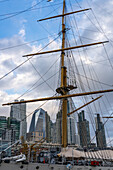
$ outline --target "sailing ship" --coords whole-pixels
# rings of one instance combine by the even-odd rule
[[[3,104],[3,106],[8,105],[24,103],[36,102],[40,101],[61,100],[62,123],[62,150],[60,154],[58,155],[62,157],[62,162],[62,164],[57,164],[57,161],[53,164],[38,163],[36,162],[34,163],[30,162],[24,163],[22,164],[23,160],[23,158],[25,162],[25,157],[24,155],[22,159],[21,155],[16,162],[17,163],[11,162],[8,164],[3,160],[8,160],[8,157],[7,159],[3,159],[0,165],[0,169],[2,170],[23,169],[31,170],[32,169],[38,169],[42,170],[51,169],[59,170],[68,169],[78,170],[87,169],[95,169],[93,168],[100,170],[101,168],[104,169],[109,168],[109,170],[112,169],[112,164],[107,164],[108,163],[108,159],[103,156],[98,151],[98,157],[99,158],[94,158],[97,153],[97,152],[90,152],[86,150],[85,152],[81,152],[76,150],[74,150],[71,148],[67,148],[68,144],[67,137],[67,117],[88,105],[100,99],[103,96],[99,96],[95,98],[92,97],[93,94],[99,94],[104,93],[113,92],[113,89],[102,90],[98,90],[92,91],[89,85],[88,83],[88,85],[89,91],[86,92],[81,83],[81,89],[85,91],[84,92],[74,93],[70,93],[73,91],[75,92],[78,87],[75,76],[71,76],[71,80],[69,77],[72,72],[72,74],[74,73],[71,66],[69,71],[67,66],[66,65],[66,58],[70,58],[72,55],[72,50],[84,48],[92,46],[103,45],[107,43],[108,43],[108,39],[105,41],[96,42],[84,44],[81,42],[83,44],[79,45],[75,44],[74,46],[71,46],[69,41],[67,39],[66,41],[67,35],[67,33],[70,28],[66,28],[66,17],[72,15],[90,10],[90,8],[77,10],[78,11],[66,12],[66,0],[63,0],[63,7],[62,14],[45,18],[43,19],[38,20],[38,22],[40,22],[57,18],[61,18],[62,20],[62,30],[59,35],[62,35],[62,43],[61,48],[53,50],[48,51],[44,51],[31,54],[24,55],[23,57],[28,57],[29,61],[33,56],[42,55],[61,52],[60,73],[60,84],[58,88],[56,90],[57,95],[51,97],[47,97],[30,100],[26,100],[24,101],[7,103]],[[75,109],[76,110],[69,111],[68,106],[68,104],[69,98],[83,96],[89,96],[89,95],[93,98],[88,103],[86,97],[85,100],[85,104],[80,107]],[[83,158],[83,160],[87,159],[81,166],[75,162],[69,163],[66,159],[67,163],[63,160],[65,156],[70,154],[70,152],[72,153],[72,157],[75,158],[78,153],[79,152],[79,158]],[[92,164],[85,164],[88,163],[89,159],[93,159]],[[15,158],[15,157],[11,160],[18,159],[18,157]],[[79,49],[77,53],[80,53]],[[112,151],[110,153],[112,156]],[[70,70],[70,75],[69,73]],[[105,150],[104,153],[105,155]],[[107,163],[106,162],[107,159]]]

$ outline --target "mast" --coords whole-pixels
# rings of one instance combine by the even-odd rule
[[[67,98],[64,98],[62,101],[62,146],[65,148],[67,145]],[[64,93],[61,95],[65,95],[68,93],[63,89],[66,89],[67,83],[67,69],[64,65],[64,57],[65,55],[64,50],[62,50],[61,55],[61,87],[63,90],[62,92]],[[63,9],[62,16],[63,14],[62,19],[62,49],[66,48],[65,47],[65,22],[64,24],[65,20],[64,22],[65,17],[64,19],[65,7],[65,0],[63,0]]]

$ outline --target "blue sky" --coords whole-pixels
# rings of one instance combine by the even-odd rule
[[[51,2],[47,2],[46,0],[41,1],[31,0],[19,0],[21,1],[14,0],[16,1],[9,0],[7,1],[3,0],[5,1],[0,1],[0,14],[5,16],[0,16],[1,27],[0,29],[1,31],[0,38],[4,38],[7,37],[9,38],[18,33],[21,28],[24,27],[26,31],[26,37],[24,37],[28,40],[33,40],[37,37],[44,35],[44,33],[42,34],[41,35],[41,31],[43,28],[43,33],[44,31],[43,27],[40,26],[41,25],[37,23],[37,19],[43,18],[47,16],[56,15],[60,13],[61,11],[62,3],[61,5],[62,1],[63,0]],[[21,14],[17,15],[16,14],[16,12],[24,11],[25,10],[30,9],[30,8],[34,9],[26,12],[19,13]],[[76,8],[78,6],[76,2],[74,2]],[[9,14],[11,13],[15,13],[15,14],[7,15],[3,15],[5,14]],[[54,30],[49,27],[48,28],[49,31]],[[14,15],[15,15],[17,16],[12,17],[10,17]],[[51,26],[53,27],[55,23]],[[43,23],[41,23],[42,25],[43,26]],[[50,23],[48,20],[47,23],[49,22]],[[40,31],[40,34],[37,33],[39,33]],[[54,6],[53,4],[54,2]],[[80,1],[79,2],[80,4]]]
[[[31,2],[30,1],[28,5],[27,1],[23,1],[19,0],[21,1],[14,1],[8,0],[10,1],[5,1],[0,3],[0,12],[1,10],[0,14],[5,16],[1,16],[0,18],[1,22],[0,20],[1,24],[1,29],[2,33],[0,37],[2,38],[3,37],[9,37],[9,38],[13,36],[15,34],[17,34],[17,30],[18,32],[21,26],[20,23],[21,25],[21,20],[23,20],[25,16],[24,14],[24,16],[20,14],[20,15],[10,18],[9,19],[6,17],[10,17],[10,16],[14,14],[9,15],[5,15],[4,14],[8,14],[23,10],[27,8],[29,7],[27,6],[31,6]],[[6,20],[5,18],[6,18],[7,18]]]
[[[0,37],[2,38],[9,37],[9,38],[18,33],[20,29],[24,26],[27,32],[29,32],[29,35],[33,35],[35,32],[33,31],[35,31],[36,21],[38,18],[38,14],[40,9],[38,9],[34,11],[24,12],[18,15],[14,14],[11,15],[15,15],[17,15],[8,19],[4,19],[6,18],[12,16],[10,15],[2,16],[0,17],[1,21],[1,33]],[[23,0],[17,1],[8,0],[10,1],[1,2],[0,7],[0,13],[2,14],[6,14],[15,13],[17,12],[26,10],[30,8],[35,5],[38,1],[33,3],[33,1],[29,1]],[[35,7],[39,8],[40,6],[40,4]],[[2,21],[3,18],[4,20]]]
[[[18,0],[20,1],[14,0],[0,0],[0,67],[0,77],[1,77],[13,69],[18,65],[25,61],[25,58],[21,57],[25,54],[36,52],[52,41],[61,30],[61,20],[57,19],[38,23],[37,20],[43,18],[47,16],[57,15],[61,13],[62,4],[62,0],[53,0],[52,2],[48,2],[45,0]],[[52,55],[41,57],[34,57],[31,61],[37,69],[42,76],[48,70],[51,65],[54,67],[44,77],[45,80],[51,76],[51,73],[56,73],[55,77],[53,77],[53,80],[49,79],[48,83],[54,90],[52,91],[48,85],[40,85],[43,81],[40,76],[32,66],[30,62],[28,62],[14,72],[13,72],[0,81],[0,111],[0,115],[9,115],[10,108],[1,106],[3,102],[4,103],[12,101],[19,97],[20,95],[28,89],[36,82],[40,79],[37,86],[39,86],[22,98],[29,99],[40,97],[49,96],[55,94],[55,90],[57,83],[58,70],[60,54],[58,55],[52,54]],[[111,40],[110,43],[112,43],[113,37],[113,27],[112,14],[113,4],[111,0],[106,1],[100,0],[83,0],[79,1],[75,0],[71,0],[73,10],[77,10],[82,9],[79,7],[86,8],[91,7],[94,11],[89,11],[85,13],[80,13],[75,15],[80,34],[82,39],[83,43],[90,42],[88,43],[100,41],[107,40],[106,36]],[[82,61],[85,66],[89,66],[91,70],[94,77],[93,78],[97,80],[97,78],[94,73],[93,68],[95,68],[100,81],[110,85],[113,84],[112,75],[113,70],[111,66],[113,62],[112,57],[112,44],[105,45],[108,55],[107,57],[104,48],[98,47],[99,46],[92,48],[95,50],[87,50],[87,61],[82,51],[80,52]],[[75,19],[71,18],[71,27],[69,25],[69,20],[68,20],[67,28],[69,28],[68,35],[71,40],[70,42],[72,46],[74,44],[73,33],[70,29],[73,28],[78,45],[80,42],[79,36],[77,36],[78,31],[72,21]],[[111,94],[107,97],[110,98],[108,103],[105,98],[106,108],[101,102],[104,115],[105,113],[111,113],[113,104],[113,98]],[[55,120],[53,105],[57,114],[58,106],[52,101],[43,108],[47,110],[51,116]],[[55,41],[46,48],[46,50],[50,49],[61,48],[61,37]],[[83,70],[81,66],[80,60],[78,59],[79,53],[73,50],[79,70],[82,75],[84,75]],[[13,14],[9,15],[3,15],[6,14],[22,11],[33,7],[33,5],[35,10],[30,11],[22,13],[13,17],[10,17]],[[76,103],[76,108],[82,105],[81,99],[74,99]],[[22,44],[26,44],[25,45],[5,50],[2,49]],[[68,12],[71,11],[70,0],[67,1]],[[27,44],[28,42],[38,40],[42,38],[43,40],[32,43]],[[86,80],[83,80],[87,91],[88,89]],[[102,85],[102,89],[103,88],[107,89],[112,87]],[[32,109],[35,109],[41,104],[35,104]],[[91,78],[89,72],[85,67],[87,75]],[[32,111],[30,106],[28,106],[28,112]],[[97,112],[100,112],[99,105],[98,103]],[[93,86],[90,80],[89,82],[92,88]],[[4,19],[5,17],[9,17],[11,18]],[[109,101],[110,102],[111,108],[109,105]],[[98,90],[100,87],[98,84]],[[39,4],[35,6],[38,2]],[[89,117],[86,115],[87,119]],[[54,64],[56,61],[56,65]],[[95,109],[93,108],[95,113]],[[98,21],[97,23],[96,18]]]

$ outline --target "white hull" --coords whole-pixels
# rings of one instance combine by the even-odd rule
[[[27,164],[17,163],[18,164],[14,163],[1,163],[0,166],[0,170],[21,170],[19,169],[26,170],[37,170],[35,169],[44,170],[67,170],[70,169],[66,167],[66,165],[50,164],[34,163],[30,163],[26,165]],[[107,166],[106,167],[100,166],[79,166],[75,165],[71,167],[70,170],[72,169],[73,170],[106,170],[110,169],[108,170],[113,170],[113,167]]]

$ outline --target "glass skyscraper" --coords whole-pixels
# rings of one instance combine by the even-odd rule
[[[90,134],[89,125],[89,121],[88,121],[85,119],[84,110],[82,111],[78,114],[78,124],[77,122],[78,128],[78,133],[80,137],[80,145],[83,147],[88,147],[90,144]]]
[[[97,117],[95,118],[96,124],[96,135],[97,147],[101,148],[105,148],[106,146],[106,139],[105,134],[104,125],[101,121],[100,114],[97,114]]]
[[[50,116],[49,116],[46,111],[41,108],[36,110],[35,111],[33,114],[30,126],[28,136],[30,137],[28,138],[32,138],[29,140],[37,141],[43,138],[46,138],[46,141],[49,142],[50,142],[51,136],[50,138],[51,132],[49,131],[51,131],[50,127],[51,128]]]

